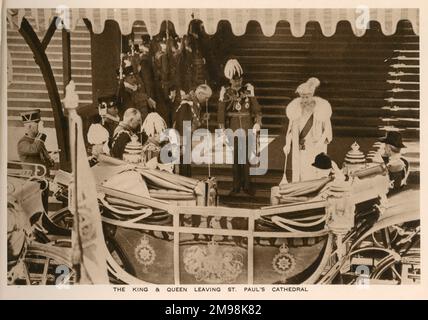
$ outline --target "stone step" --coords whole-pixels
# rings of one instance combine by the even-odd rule
[[[40,68],[36,65],[31,65],[27,66],[13,66],[13,72],[22,73],[27,74],[40,73]],[[91,77],[92,73],[91,69],[84,67],[73,67],[72,70],[73,75],[87,75]],[[62,75],[63,69],[62,71],[62,66],[52,66],[52,70],[53,72],[55,77],[58,75]]]
[[[40,83],[40,82],[44,83],[44,81],[43,76],[39,73],[29,74],[21,72],[14,72],[13,75],[13,79],[19,81],[28,81],[32,82],[35,81]],[[92,85],[92,83],[91,74],[73,74],[72,78],[78,83],[87,83]],[[62,74],[56,73],[55,78],[58,84],[62,83]]]
[[[19,44],[8,44],[8,46],[9,50],[13,52],[20,51],[25,51],[29,50],[27,44],[25,43]],[[73,47],[73,51],[75,52],[86,53],[90,52],[91,49],[89,44],[82,45],[78,44],[80,45],[74,45]],[[62,52],[62,45],[49,45],[47,48],[46,52],[49,56],[50,51],[51,52],[55,53]]]
[[[419,108],[415,109],[402,110],[398,109],[396,111],[383,109],[378,107],[375,108],[365,107],[356,108],[352,107],[344,107],[339,105],[337,106],[333,106],[333,114],[338,116],[361,117],[385,117],[386,115],[392,117],[406,117],[415,119],[419,118]],[[285,105],[261,105],[262,109],[263,115],[274,115],[285,116],[286,109]],[[211,112],[216,113],[217,107],[214,105]]]
[[[317,50],[332,51],[358,51],[363,49],[373,51],[377,50],[381,51],[398,49],[402,49],[419,51],[420,46],[418,41],[414,41],[400,44],[394,43],[383,43],[381,42],[377,43],[365,42],[363,47],[361,43],[351,43],[347,42],[333,42],[317,43]],[[268,46],[271,48],[276,48],[280,49],[292,46],[293,48],[306,49],[310,47],[311,43],[310,41],[303,41],[300,39],[293,41],[289,39],[285,41],[274,39],[265,38],[260,40],[250,41],[240,41],[236,44],[236,48],[242,48],[257,47],[262,48]]]
[[[280,79],[286,79],[303,82],[305,81],[310,77],[314,75],[313,70],[299,71],[286,70],[282,71],[274,70],[261,70],[261,68],[254,69],[242,67],[245,69],[246,81],[252,82],[252,79],[274,81]],[[349,72],[338,70],[333,70],[321,70],[316,72],[317,76],[322,82],[329,81],[332,79],[348,79],[348,81],[356,81],[361,82],[370,81],[377,79],[380,81],[385,79],[384,75],[378,74],[368,75],[367,73],[355,71]],[[396,78],[402,81],[411,82],[419,82],[419,74],[408,73],[396,76],[391,75],[390,79],[394,79]]]
[[[71,43],[73,46],[78,45],[83,45],[87,46],[90,45],[90,37],[88,33],[88,36],[84,38],[80,37],[75,37],[71,36],[70,39]],[[18,37],[13,37],[9,38],[8,36],[8,45],[15,45],[20,44],[27,45],[26,42],[22,36],[16,36]],[[62,40],[61,36],[54,36],[50,41],[47,48],[51,48],[52,46],[56,47],[58,46],[62,46]]]
[[[386,82],[385,79],[380,79],[368,80],[359,83],[358,88],[349,89],[349,86],[354,86],[356,81],[352,79],[342,78],[339,79],[335,78],[323,79],[319,91],[325,90],[326,87],[333,86],[343,86],[343,90],[390,90],[398,87],[407,90],[419,90],[420,82],[402,82],[400,83]],[[259,88],[273,87],[274,88],[288,88],[291,90],[296,89],[301,83],[301,79],[283,79],[279,78],[275,79],[261,79],[255,78],[250,81],[258,91]]]
[[[28,90],[12,89],[8,89],[8,101],[12,101],[12,99],[21,99],[25,98],[32,99],[41,99],[49,96],[47,90],[33,90],[35,89]],[[92,96],[92,92],[90,91],[77,91],[78,95],[79,95],[79,99],[86,100],[90,101]],[[60,94],[61,98],[63,96],[61,91],[60,90]]]
[[[47,98],[8,98],[8,107],[19,107],[22,105],[33,105],[35,104],[41,107],[42,107],[46,108],[51,106],[49,98],[45,97]],[[92,102],[92,100],[89,100],[79,99],[79,104],[85,105],[93,103]]]
[[[86,39],[90,38],[90,34],[86,27],[83,28],[85,29],[76,29],[72,31],[71,32],[71,37],[76,38],[81,38]],[[7,35],[8,39],[18,38],[22,39],[22,37],[20,34],[17,30],[12,30],[8,29],[7,31]],[[43,39],[44,35],[45,35],[45,31],[36,31],[37,36],[38,35],[39,39]],[[52,38],[61,39],[61,31],[57,30]]]
[[[420,97],[419,91],[404,91],[394,92],[386,91],[381,88],[364,89],[356,88],[346,88],[338,89],[332,86],[328,83],[324,83],[322,88],[317,91],[320,96],[329,96],[336,95],[350,97],[359,97],[364,96],[372,98],[387,98],[392,96],[395,98],[400,99],[404,98],[409,99],[419,99]],[[256,87],[255,90],[256,94],[262,96],[269,96],[282,95],[291,97],[296,95],[294,87],[283,88],[279,87]]]
[[[13,60],[16,59],[26,59],[33,60],[34,62],[34,57],[33,53],[29,50],[27,51],[10,51]],[[91,57],[91,53],[89,52],[73,52],[72,51],[71,56],[72,61],[77,60],[86,60],[90,61]],[[48,55],[49,59],[60,60],[62,60],[62,52],[48,52]]]
[[[39,81],[24,81],[14,80],[12,84],[8,87],[8,91],[9,89],[26,90],[24,91],[31,90],[43,90],[47,91],[45,82]],[[77,82],[76,87],[77,91],[90,92],[92,89],[92,84],[88,82],[88,83]],[[64,89],[63,84],[59,82],[57,82],[57,86],[59,91],[63,91]]]
[[[353,106],[358,107],[362,105],[368,105],[373,106],[378,108],[390,102],[397,104],[401,107],[411,107],[416,109],[419,108],[420,102],[418,99],[408,99],[397,101],[389,101],[389,98],[382,98],[360,97],[351,97],[347,98],[337,97],[331,97],[327,99],[333,107],[338,105],[343,106]],[[281,96],[277,96],[257,96],[259,103],[268,105],[275,104],[282,104],[287,103],[295,97]]]
[[[419,119],[407,118],[392,118],[364,117],[340,116],[333,114],[331,120],[333,125],[337,126],[346,125],[351,123],[354,125],[363,127],[368,126],[366,127],[389,125],[393,125],[399,128],[414,127],[419,129],[420,123]],[[262,114],[263,124],[284,123],[286,119],[287,119],[285,115],[278,115]]]
[[[252,44],[250,43],[243,45],[236,48],[235,53],[238,56],[270,56],[283,55],[298,56],[309,55],[311,51],[309,46],[301,47],[296,47],[294,43],[292,47],[263,47],[247,46]],[[347,50],[345,58],[351,58],[370,59],[363,56],[361,56],[361,52],[365,52],[359,44],[355,49],[355,50],[349,50],[349,47],[337,46],[339,47],[327,47],[317,48],[317,53],[327,53],[331,56],[344,57],[344,51]],[[390,55],[392,49],[381,46],[382,47],[374,48],[370,47],[371,57],[383,57],[386,55]],[[413,50],[402,54],[408,57],[415,57],[419,58],[419,50]],[[398,51],[393,57],[400,55]],[[351,49],[354,49],[351,44],[349,44]],[[390,61],[395,61],[392,57]]]
[[[369,68],[381,68],[393,65],[399,65],[401,61],[395,61],[391,65],[391,61],[380,64],[372,57],[357,56],[353,57],[342,55],[336,57],[334,66],[329,65],[333,57],[329,56],[321,57],[316,57],[305,55],[300,55],[300,56],[284,54],[266,55],[250,55],[245,53],[241,55],[238,51],[236,55],[241,64],[261,64],[265,65],[270,64],[288,64],[286,65],[294,64],[298,65],[301,64],[318,67],[319,68],[321,63],[327,64],[326,67],[328,66],[336,68],[342,68],[348,66],[353,63]],[[410,60],[406,62],[406,68],[414,68],[419,67],[419,60]]]
[[[34,63],[34,59],[20,58],[12,58],[12,61],[13,67],[19,67],[34,66],[35,62]],[[89,60],[72,60],[72,69],[79,68],[90,69],[91,65],[91,61]],[[50,64],[52,68],[57,67],[59,67],[58,68],[63,66],[63,60],[57,59],[49,59]]]

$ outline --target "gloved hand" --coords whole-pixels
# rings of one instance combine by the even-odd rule
[[[284,154],[287,155],[290,153],[290,144],[286,143],[283,149]]]
[[[261,127],[259,123],[256,122],[253,127],[253,130],[255,133],[260,131]]]
[[[35,138],[35,139],[42,140],[40,141],[45,142],[47,137],[47,135],[45,133],[39,132]]]
[[[149,97],[148,99],[148,103],[151,109],[156,110],[156,103],[153,99]]]

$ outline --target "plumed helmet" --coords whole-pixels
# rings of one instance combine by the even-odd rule
[[[229,59],[226,64],[224,70],[225,77],[230,80],[234,78],[235,77],[241,77],[243,74],[243,70],[241,66],[238,61],[239,60],[233,59]]]
[[[165,121],[159,114],[155,112],[150,112],[147,116],[144,121],[142,126],[142,130],[148,137],[152,137],[156,134],[161,134],[167,127],[167,125]]]
[[[320,84],[320,80],[314,77],[311,77],[305,82],[299,85],[296,91],[299,95],[306,94],[314,94],[316,89]]]
[[[92,124],[89,128],[87,135],[87,138],[89,143],[94,145],[101,144],[105,143],[109,138],[109,133],[101,124],[97,123],[96,124]]]

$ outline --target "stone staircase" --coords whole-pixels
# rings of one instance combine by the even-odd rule
[[[292,37],[288,23],[280,22],[273,37],[264,37],[257,22],[250,22],[243,37],[232,36],[230,52],[238,58],[245,70],[245,81],[253,84],[263,112],[263,128],[268,129],[271,136],[282,137],[286,127],[285,106],[296,96],[294,92],[297,86],[311,76],[317,76],[321,82],[318,94],[331,102],[333,109],[332,123],[336,143],[340,144],[340,138],[366,140],[368,145],[392,128],[402,131],[407,147],[403,155],[410,159],[412,170],[419,174],[419,37],[414,35],[410,23],[400,22],[396,34],[386,37],[382,35],[379,24],[374,23],[362,38],[355,37],[347,23],[339,23],[336,34],[328,38],[324,37],[317,23],[308,23],[305,35],[300,38]],[[50,104],[43,78],[30,50],[17,31],[8,30],[8,48],[12,56],[13,68],[13,82],[8,89],[8,127],[21,127],[19,112],[31,106],[41,108],[46,127],[54,127]],[[271,166],[267,174],[251,179],[257,187],[255,197],[227,197],[228,192],[231,188],[232,178],[231,165],[212,165],[211,175],[217,177],[221,201],[232,206],[258,206],[269,203],[270,188],[282,179],[282,144],[274,141],[270,151],[280,165]],[[71,32],[72,72],[83,105],[92,103],[91,53],[89,32],[83,24]],[[48,58],[51,62],[61,97],[63,97],[61,32],[57,31],[47,49]],[[216,115],[218,92],[214,92],[209,106],[211,130],[217,126]],[[200,165],[193,168],[194,177],[202,179],[208,175],[207,165]],[[134,28],[135,39],[139,43],[146,28],[137,24]],[[345,153],[350,146],[346,145],[341,152]],[[344,160],[341,153],[337,160]]]
[[[352,138],[363,144],[368,152],[372,144],[388,130],[399,130],[402,134],[407,148],[403,150],[403,154],[410,162],[412,173],[409,182],[418,183],[419,177],[419,37],[413,33],[410,23],[402,21],[398,25],[396,34],[387,37],[383,35],[377,23],[371,23],[370,28],[364,37],[355,37],[347,23],[339,23],[336,34],[328,38],[324,37],[317,23],[308,23],[304,37],[298,38],[292,37],[288,23],[279,22],[275,35],[269,38],[263,35],[258,24],[254,22],[248,24],[246,34],[240,37],[230,35],[232,47],[231,53],[238,58],[244,70],[245,82],[251,82],[255,87],[258,100],[262,107],[262,128],[268,129],[271,136],[283,136],[288,122],[285,115],[285,106],[296,96],[295,91],[298,85],[314,75],[321,80],[321,85],[317,94],[330,102],[333,109],[332,123],[335,140],[329,151],[334,159],[339,163],[343,162],[344,154],[349,148]],[[252,178],[257,184],[256,196],[251,198],[247,197],[246,202],[250,203],[269,202],[270,187],[278,183],[282,177],[281,168],[271,167],[266,176]],[[214,167],[213,171],[219,182],[220,195],[225,196],[231,188],[232,173],[230,167]],[[210,126],[212,130],[216,125],[216,95],[210,104]],[[282,150],[275,150],[283,147],[278,144],[268,149],[275,152],[275,157],[283,158]],[[239,200],[222,197],[225,201],[239,204]],[[203,166],[200,170],[207,175],[207,169]],[[331,149],[343,147],[338,153]],[[341,145],[341,141],[346,141],[346,145]]]
[[[49,98],[44,80],[38,65],[35,63],[32,52],[18,31],[8,28],[7,34],[8,48],[12,58],[13,74],[13,81],[8,88],[8,127],[22,127],[20,119],[19,113],[30,108],[37,108],[41,109],[45,127],[50,128],[54,128],[53,117]],[[90,34],[83,22],[75,30],[71,32],[71,61],[72,77],[76,84],[76,88],[79,95],[81,105],[92,103],[91,53],[90,40]],[[61,31],[57,30],[54,35],[46,50],[48,58],[51,64],[54,75],[59,91],[61,99],[64,97],[64,92],[62,62],[62,42]],[[43,38],[44,32],[37,32],[39,39]],[[28,22],[33,23],[30,18]]]

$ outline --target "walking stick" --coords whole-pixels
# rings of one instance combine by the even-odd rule
[[[280,185],[287,184],[288,184],[288,181],[286,175],[287,161],[288,157],[288,153],[286,153],[285,156],[284,167],[284,171],[282,179],[280,183]]]

